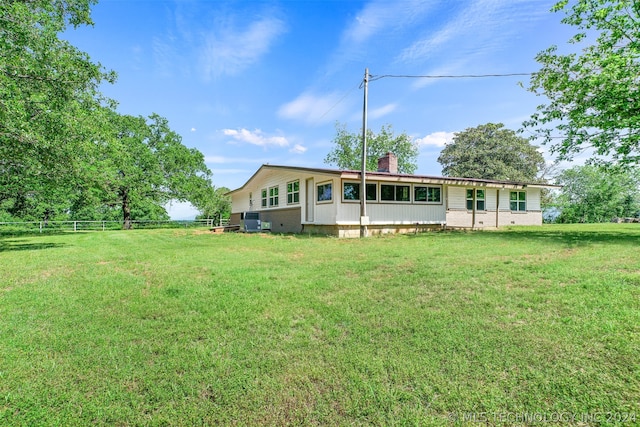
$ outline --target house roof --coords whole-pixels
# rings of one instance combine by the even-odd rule
[[[394,173],[371,171],[366,171],[366,177],[387,181],[422,182],[437,184],[460,185],[465,185],[515,189],[528,187],[537,188],[561,188],[561,186],[548,184],[507,181],[457,177],[446,177],[423,175]],[[264,164],[245,182],[243,186],[228,192],[227,194],[232,194],[242,190],[258,175],[264,170],[272,170],[295,171],[317,174],[327,174],[336,176],[347,179],[360,179],[361,175],[361,171],[357,170],[347,170],[276,165]]]

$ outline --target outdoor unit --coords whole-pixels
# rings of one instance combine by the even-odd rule
[[[261,227],[260,212],[244,212],[243,217],[243,225],[242,229],[246,232],[261,232]]]

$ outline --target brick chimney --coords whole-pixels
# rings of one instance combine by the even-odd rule
[[[392,152],[387,152],[385,156],[378,159],[378,172],[385,172],[393,174],[397,174],[398,172],[397,158]]]

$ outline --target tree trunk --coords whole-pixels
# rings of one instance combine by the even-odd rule
[[[122,205],[123,219],[123,230],[129,230],[132,228],[131,223],[131,210],[129,202],[128,193],[127,189],[122,189],[121,192]]]

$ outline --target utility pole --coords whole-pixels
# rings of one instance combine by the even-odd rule
[[[360,237],[367,237],[367,227],[369,223],[369,219],[367,215],[366,206],[366,175],[367,153],[367,115],[368,93],[368,87],[369,75],[368,68],[365,69],[363,85],[364,85],[363,121],[362,130],[362,163],[361,174],[360,197],[361,206],[360,217]]]

